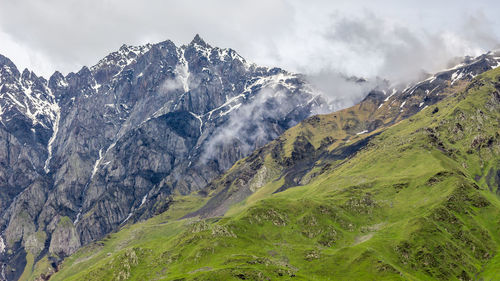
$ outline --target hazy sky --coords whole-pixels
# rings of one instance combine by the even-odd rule
[[[476,55],[499,46],[500,30],[500,1],[495,0],[413,1],[337,1],[223,0],[185,0],[179,1],[157,0],[144,1],[121,0],[0,0],[0,53],[12,59],[19,68],[27,67],[47,77],[56,69],[65,73],[78,70],[84,65],[93,65],[101,58],[124,44],[135,44],[153,43],[169,39],[177,45],[187,44],[197,32],[209,43],[216,46],[233,48],[250,61],[265,65],[279,66],[289,70],[323,77],[329,73],[339,72],[366,77],[380,76],[394,80],[416,75],[422,71],[435,71],[445,66],[451,58],[467,54]]]

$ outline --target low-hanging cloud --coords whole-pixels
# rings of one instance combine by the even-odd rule
[[[165,92],[169,91],[180,90],[184,89],[184,80],[181,78],[175,77],[177,78],[171,79],[166,79],[162,84],[160,87],[160,91],[164,91]]]
[[[209,160],[218,155],[223,155],[222,152],[226,149],[237,148],[242,156],[246,156],[252,151],[279,136],[284,128],[291,127],[301,120],[289,119],[287,124],[276,124],[285,120],[287,116],[297,108],[297,103],[302,103],[305,107],[307,102],[304,97],[292,96],[284,90],[277,89],[274,87],[265,87],[252,96],[250,100],[241,105],[235,110],[228,115],[228,120],[214,132],[209,141],[205,144],[204,153],[201,157],[202,162]]]
[[[368,2],[360,0],[348,1],[251,0],[178,1],[92,0],[85,1],[69,0],[5,0],[0,5],[0,53],[8,56],[21,67],[28,67],[47,77],[56,69],[63,72],[76,71],[83,65],[91,65],[123,44],[141,44],[171,39],[178,45],[187,44],[197,32],[212,45],[233,48],[250,61],[267,66],[277,66],[293,72],[304,73],[314,85],[339,106],[348,106],[361,98],[366,91],[365,86],[375,82],[377,77],[403,83],[417,79],[426,72],[434,72],[446,67],[451,59],[467,55],[476,55],[498,46],[500,30],[496,11],[500,10],[500,3],[485,0],[471,1],[440,1],[422,0],[417,3],[389,0]],[[363,77],[369,81],[364,84],[346,82],[343,77]],[[178,88],[177,80],[165,87]]]
[[[237,48],[244,45],[247,40],[263,40],[275,34],[279,34],[289,22],[287,15],[293,13],[289,4],[284,1],[269,1],[265,0],[237,1],[227,0],[205,1],[190,0],[178,1],[151,0],[147,1],[125,0],[52,0],[48,1],[28,0],[8,0],[0,2],[0,31],[10,36],[9,40],[44,55],[47,59],[45,69],[28,61],[21,61],[27,66],[48,76],[56,69],[65,73],[77,70],[84,65],[91,65],[123,44],[136,44],[154,43],[169,39],[180,45],[188,43],[198,32],[216,46]],[[15,50],[5,50],[0,45],[0,52],[11,57],[23,57],[22,53]],[[46,69],[53,68],[52,72]],[[257,7],[267,7],[262,9]]]
[[[354,16],[347,16],[337,13],[332,14],[323,21],[324,26],[316,31],[312,30],[309,36],[317,48],[309,48],[310,42],[300,42],[294,44],[295,52],[302,52],[300,57],[291,60],[292,68],[307,74],[309,81],[318,88],[329,101],[334,104],[334,109],[348,107],[358,102],[366,95],[369,90],[374,88],[381,82],[388,80],[392,84],[406,84],[421,79],[426,78],[429,73],[434,73],[450,66],[450,63],[456,63],[456,58],[468,55],[476,56],[492,49],[499,48],[499,41],[492,29],[492,24],[483,13],[472,14],[459,24],[463,27],[459,33],[448,31],[434,31],[412,27],[378,16],[371,12],[364,11]],[[366,83],[360,83],[355,77],[367,79]],[[286,40],[292,41],[292,36]]]
[[[365,13],[360,17],[342,17],[334,19],[330,30],[326,32],[325,37],[331,44],[340,50],[340,54],[355,64],[347,66],[346,72],[370,77],[377,76],[396,81],[407,82],[417,78],[420,74],[438,71],[446,66],[453,57],[468,55],[478,55],[499,44],[492,36],[484,36],[479,43],[476,31],[468,35],[465,31],[471,28],[464,25],[464,34],[458,34],[447,32],[435,32],[423,30],[413,30],[408,27],[390,22],[371,13]],[[476,18],[477,24],[473,27],[480,28],[480,22]]]
[[[367,80],[357,77],[348,77],[338,72],[326,70],[306,76],[306,78],[315,88],[316,92],[320,94],[329,103],[329,111],[336,111],[353,105],[357,103],[366,96],[369,91],[377,87],[379,83],[378,79],[371,80]]]

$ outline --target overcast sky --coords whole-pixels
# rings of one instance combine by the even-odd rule
[[[423,71],[435,71],[444,67],[451,58],[468,54],[475,55],[498,47],[500,35],[500,1],[495,0],[413,1],[355,1],[311,0],[307,1],[253,0],[174,1],[162,0],[139,1],[125,0],[0,0],[0,53],[12,59],[19,68],[27,67],[48,78],[56,69],[66,73],[79,70],[83,65],[93,65],[101,58],[126,43],[135,45],[149,42],[153,43],[169,39],[177,45],[189,43],[196,33],[214,46],[233,48],[250,61],[269,66],[278,66],[291,71],[324,77],[329,73],[338,72],[370,78],[377,76],[396,80],[414,76]]]

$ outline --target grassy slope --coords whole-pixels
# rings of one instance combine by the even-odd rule
[[[104,240],[83,248],[64,262],[60,271],[50,280],[173,280],[177,279],[198,280],[278,279],[353,280],[465,280],[484,277],[487,281],[500,274],[498,252],[500,245],[500,202],[497,196],[488,189],[488,173],[499,169],[500,143],[499,139],[500,99],[491,94],[496,91],[492,83],[499,83],[500,69],[484,73],[465,93],[449,98],[391,127],[375,137],[353,157],[339,163],[335,162],[317,173],[312,173],[306,185],[292,188],[280,193],[271,194],[280,184],[272,180],[230,211],[225,217],[205,220],[167,220],[181,216],[182,211],[171,210],[159,217],[128,227]],[[199,199],[189,197],[186,210],[191,209]],[[270,159],[264,159],[264,167]]]

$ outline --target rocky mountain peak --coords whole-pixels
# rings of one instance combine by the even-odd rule
[[[77,73],[77,74],[82,75],[91,75],[91,71],[90,70],[87,66],[83,66]]]
[[[17,70],[17,68],[14,64],[10,59],[6,57],[1,54],[0,55],[0,67],[7,66],[11,68],[16,68]]]
[[[29,80],[33,78],[31,77],[34,76],[36,77],[36,75],[34,75],[34,73],[30,71],[26,68],[25,68],[22,73],[21,78],[21,79],[25,80]]]
[[[199,46],[203,48],[213,48],[203,40],[199,34],[196,34],[195,36],[189,44],[190,45],[195,45]]]
[[[0,56],[0,80],[3,84],[5,80],[6,81],[10,81],[11,84],[12,82],[20,77],[20,73],[18,69],[13,62],[9,59],[1,55]]]
[[[66,82],[65,81],[65,77],[59,71],[55,71],[51,76],[49,79],[48,84],[49,88],[54,89],[56,89],[62,87],[68,86]]]
[[[0,231],[10,254],[0,255],[0,259],[16,265],[15,255],[33,250],[24,246],[35,241],[47,251],[56,251],[60,257],[70,254],[80,246],[95,240],[126,223],[149,217],[169,206],[169,196],[174,192],[184,194],[204,188],[211,180],[254,149],[267,143],[289,128],[315,112],[325,104],[300,76],[282,70],[251,65],[233,50],[212,47],[197,35],[189,45],[178,47],[171,41],[139,46],[123,45],[91,67],[84,67],[76,73],[62,74],[56,71],[47,81],[26,70],[21,74],[11,75],[12,85],[7,87],[2,77],[0,88],[9,93],[0,97],[1,119],[5,126],[0,126],[0,153],[9,147],[11,151],[0,159],[9,159],[6,163],[0,162],[0,182],[6,182],[9,193],[0,193]],[[14,73],[18,69],[6,58],[0,73]],[[43,232],[46,236],[34,235]],[[30,252],[36,256],[39,252]]]
[[[119,50],[111,53],[104,58],[99,61],[96,65],[90,67],[90,70],[96,78],[97,82],[101,83],[112,78],[114,76],[121,72],[125,67],[137,61],[138,58],[150,50],[152,46],[151,44],[148,44],[140,46],[134,46],[123,44],[119,49]]]

